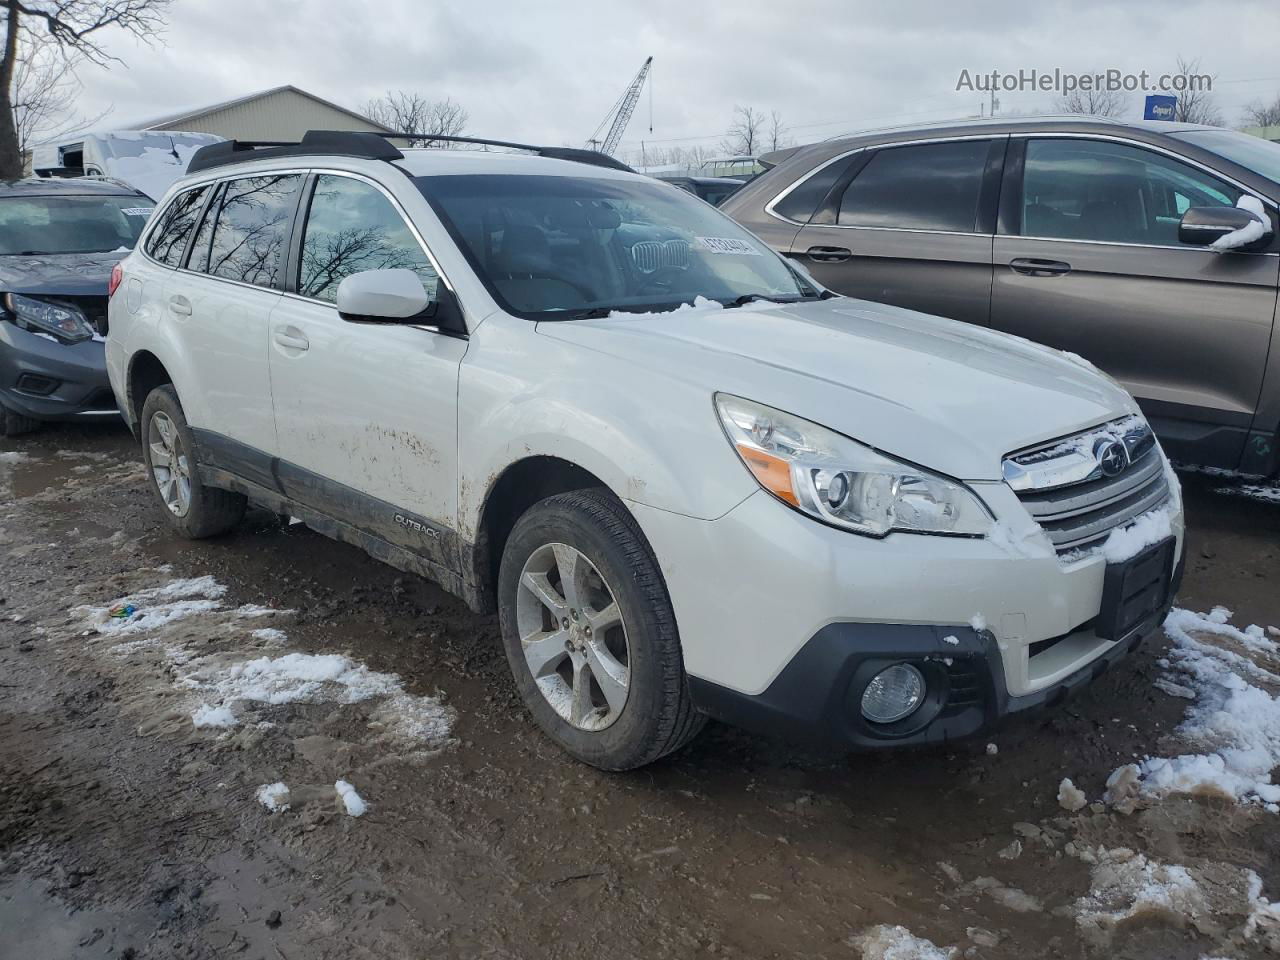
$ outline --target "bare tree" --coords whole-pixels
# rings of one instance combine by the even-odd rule
[[[1223,125],[1223,118],[1212,93],[1212,81],[1216,78],[1201,73],[1200,59],[1188,61],[1178,56],[1174,84],[1176,96],[1175,120],[1179,122],[1195,123],[1219,126]]]
[[[1127,106],[1122,91],[1105,89],[1099,90],[1093,89],[1085,91],[1077,89],[1061,97],[1057,103],[1058,110],[1063,113],[1114,118],[1122,114]]]
[[[724,152],[735,155],[754,156],[762,144],[762,132],[766,119],[763,114],[748,106],[736,105],[734,109],[734,119],[720,145]]]
[[[791,145],[788,128],[784,124],[778,111],[773,110],[770,114],[765,132],[764,141],[768,151],[775,151]]]
[[[458,136],[463,134],[469,121],[469,114],[462,106],[448,97],[442,100],[431,101],[416,93],[405,91],[388,91],[384,96],[368,101],[362,110],[366,116],[377,123],[394,131],[418,133],[428,135],[410,140],[410,146],[450,146],[447,142],[433,140],[431,136]]]
[[[58,140],[97,124],[110,112],[110,107],[93,116],[78,115],[74,107],[83,86],[75,73],[75,53],[61,49],[45,36],[32,36],[24,29],[19,44],[12,97],[13,119],[20,153],[25,154],[33,145]]]
[[[1244,115],[1247,125],[1263,127],[1280,125],[1280,94],[1268,104],[1258,100],[1246,106],[1244,110]]]
[[[3,49],[0,53],[0,179],[14,179],[22,175],[22,158],[14,114],[14,90],[18,70],[19,40],[24,28],[33,35],[49,41],[66,54],[73,54],[93,63],[102,64],[117,60],[100,47],[99,38],[104,30],[119,29],[145,40],[153,39],[164,24],[164,15],[171,0],[0,0],[0,9],[3,13]]]

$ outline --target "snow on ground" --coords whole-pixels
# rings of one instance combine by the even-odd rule
[[[335,783],[335,790],[342,802],[348,815],[355,817],[361,817],[367,810],[367,805],[351,784],[344,780],[339,779]]]
[[[1098,850],[1093,868],[1090,893],[1076,902],[1076,919],[1083,932],[1095,941],[1110,934],[1122,923],[1140,918],[1160,920],[1178,926],[1205,921],[1212,913],[1204,893],[1185,867],[1159,863],[1125,848],[1114,850]]]
[[[258,648],[284,646],[288,635],[276,628],[250,626],[263,617],[291,612],[251,604],[230,608],[222,602],[228,588],[209,576],[171,580],[159,586],[137,590],[105,606],[77,606],[72,612],[80,617],[88,632],[116,642],[108,648],[112,654],[123,657],[159,648],[169,665],[175,688],[194,695],[189,711],[194,728],[226,729],[252,722],[261,707],[300,703],[364,704],[368,727],[381,739],[413,751],[436,750],[448,744],[456,713],[434,697],[409,694],[397,675],[375,671],[345,655],[295,652],[247,658],[225,649],[208,652],[207,644],[212,636],[242,634]]]
[[[1280,504],[1280,486],[1248,483],[1237,486],[1226,486],[1215,489],[1214,493],[1228,495],[1241,496],[1269,503]]]
[[[959,956],[959,950],[954,947],[940,948],[927,939],[914,936],[908,929],[900,925],[881,925],[869,929],[860,935],[850,939],[849,945],[860,951],[862,960],[953,960]]]
[[[1172,757],[1150,757],[1116,771],[1109,782],[1109,802],[1116,802],[1126,791],[1113,789],[1112,781],[1120,782],[1131,766],[1135,770],[1126,778],[1136,782],[1141,795],[1157,798],[1172,793],[1224,796],[1244,803],[1260,803],[1273,812],[1280,811],[1280,787],[1272,783],[1271,773],[1280,763],[1280,695],[1280,677],[1269,668],[1277,665],[1276,643],[1257,625],[1241,630],[1229,623],[1231,612],[1219,606],[1206,615],[1175,607],[1163,625],[1173,644],[1163,665],[1176,675],[1165,679],[1194,697],[1176,734],[1195,751]]]
[[[0,453],[0,464],[14,465],[26,462],[30,459],[27,453],[19,451],[5,451]]]
[[[271,812],[282,812],[290,809],[289,796],[290,790],[284,782],[277,782],[272,784],[265,784],[259,787],[255,794],[255,798]]]

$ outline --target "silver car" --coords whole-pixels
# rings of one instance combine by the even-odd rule
[[[928,128],[886,130],[780,151],[763,159],[773,167],[725,201],[722,209],[837,292],[987,326],[1083,356],[1115,377],[1137,398],[1171,456],[1187,462],[1267,475],[1280,467],[1280,349],[1272,350],[1280,275],[1277,204],[1280,199],[1280,145],[1220,128],[1162,122],[1124,123],[1095,119],[1049,118],[969,122]]]

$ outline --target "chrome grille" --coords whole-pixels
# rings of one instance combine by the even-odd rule
[[[1061,557],[1100,544],[1114,530],[1168,501],[1170,493],[1162,456],[1148,425],[1141,418],[1131,417],[1005,457],[1004,476],[1034,520],[1041,526]]]

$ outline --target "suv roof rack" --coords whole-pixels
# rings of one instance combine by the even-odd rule
[[[415,133],[395,133],[381,134],[372,132],[311,130],[305,133],[300,141],[257,141],[229,140],[204,146],[195,151],[187,165],[187,174],[248,160],[310,155],[346,156],[389,161],[403,159],[404,155],[388,138],[472,144],[530,151],[539,156],[584,163],[634,173],[631,167],[613,157],[596,151],[565,147],[546,147],[506,141],[457,136]]]
[[[403,132],[386,135],[391,137],[414,140],[493,146],[528,151],[542,157],[572,161],[627,172],[637,172],[628,165],[610,155],[593,150],[567,147],[553,147],[482,138],[462,136]]]
[[[403,154],[380,134],[368,132],[311,130],[305,133],[300,142],[278,141],[245,141],[229,140],[201,147],[192,155],[187,167],[188,174],[211,168],[249,160],[308,155],[334,155],[386,160],[403,159]]]

